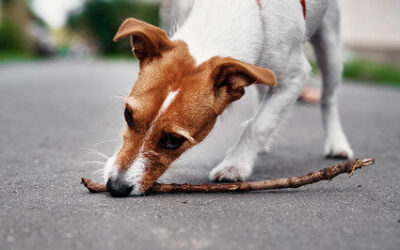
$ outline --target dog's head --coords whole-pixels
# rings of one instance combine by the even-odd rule
[[[184,41],[171,41],[163,30],[135,19],[127,19],[121,26],[113,40],[117,41],[130,36],[134,54],[139,59],[140,69],[138,78],[130,94],[125,101],[124,115],[126,122],[126,127],[124,131],[122,147],[116,155],[108,160],[105,169],[105,177],[108,188],[113,195],[122,196],[133,194],[141,194],[150,188],[154,183],[166,170],[172,162],[188,149],[203,140],[213,128],[217,118],[229,104],[243,96],[245,92],[244,87],[256,82],[272,86],[276,83],[275,77],[272,71],[229,58],[214,57],[198,65],[191,55],[187,46]]]

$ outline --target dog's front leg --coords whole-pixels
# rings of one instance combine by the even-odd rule
[[[266,145],[269,138],[289,109],[295,102],[301,91],[304,83],[308,75],[308,69],[304,70],[299,70],[299,72],[295,77],[283,79],[278,82],[278,86],[271,89],[262,102],[259,109],[251,121],[247,125],[239,139],[231,148],[227,153],[223,161],[210,172],[209,178],[213,181],[242,181],[246,179],[251,175],[259,150]]]

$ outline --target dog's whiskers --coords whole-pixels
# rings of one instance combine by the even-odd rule
[[[109,157],[102,153],[94,149],[88,148],[81,148],[87,151],[87,153],[94,154],[102,157],[107,160],[110,158],[111,157]]]
[[[93,174],[96,174],[105,170],[102,168],[100,169],[99,169],[93,172]]]
[[[94,144],[94,146],[97,146],[105,143],[112,142],[121,142],[121,140],[119,139],[113,139],[111,140],[107,140],[100,142]]]
[[[85,161],[77,163],[79,165],[89,164],[93,164],[104,165],[105,163],[106,162],[98,161]]]
[[[111,98],[109,99],[116,100],[122,100],[124,103],[125,101],[128,97],[123,95],[114,95],[109,97]]]

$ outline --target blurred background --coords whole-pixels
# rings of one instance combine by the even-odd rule
[[[107,0],[1,0],[0,11],[0,61],[4,63],[17,60],[74,57],[80,58],[91,57],[111,57],[127,54],[128,48],[127,43],[115,44],[112,39],[121,22],[126,18],[133,16],[146,21],[155,25],[159,25],[158,6],[157,1]]]
[[[89,58],[104,59],[121,59],[131,57],[128,42],[114,43],[112,39],[121,22],[128,17],[134,17],[161,27],[160,15],[166,15],[160,8],[161,4],[166,9],[171,9],[176,2],[185,2],[180,0],[144,0],[0,0],[0,64],[5,64],[24,61],[34,61],[50,59],[75,59],[84,60]],[[400,85],[400,19],[398,15],[400,8],[400,0],[340,0],[342,11],[342,32],[345,49],[345,78],[395,85]],[[173,18],[180,19],[179,13],[167,13]],[[164,22],[164,28],[172,24],[167,21]]]
[[[333,249],[399,249],[400,243],[400,126],[400,0],[340,0],[342,12],[342,39],[344,43],[345,79],[339,94],[342,123],[357,158],[376,157],[376,167],[361,171],[350,179],[345,175],[329,182],[318,183],[298,190],[269,192],[210,194],[176,194],[136,197],[129,199],[111,199],[107,194],[91,195],[80,184],[81,175],[102,181],[104,163],[121,144],[121,131],[124,127],[123,104],[120,97],[130,93],[140,67],[132,54],[128,39],[117,44],[111,40],[125,17],[134,17],[164,28],[170,35],[176,28],[176,23],[182,23],[193,0],[0,0],[0,177],[0,250],[15,249],[43,250],[48,249],[248,249]],[[323,130],[318,105],[295,105],[292,114],[275,136],[271,152],[258,158],[251,181],[299,175],[332,165],[339,161],[323,159]],[[244,97],[224,114],[206,140],[181,157],[161,178],[159,182],[206,183],[209,171],[219,163],[227,149],[234,144],[243,129],[242,122],[251,118],[258,105],[258,96],[255,87],[248,87]],[[320,80],[317,68],[313,62],[315,76],[309,82],[318,100]],[[314,62],[312,48],[306,47],[310,58]]]

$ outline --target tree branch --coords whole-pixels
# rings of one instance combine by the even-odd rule
[[[361,160],[357,159],[337,164],[331,167],[309,173],[309,174],[303,176],[299,176],[269,180],[250,182],[224,183],[212,184],[206,183],[198,185],[188,184],[164,184],[156,183],[145,193],[170,193],[183,192],[187,193],[200,192],[216,192],[239,191],[245,191],[266,190],[275,189],[296,188],[324,180],[330,180],[339,175],[345,173],[349,173],[350,178],[352,176],[355,170],[374,164],[375,159],[371,158]],[[89,191],[94,193],[101,192],[107,192],[107,187],[103,184],[96,183],[89,179],[82,177],[82,183]]]

